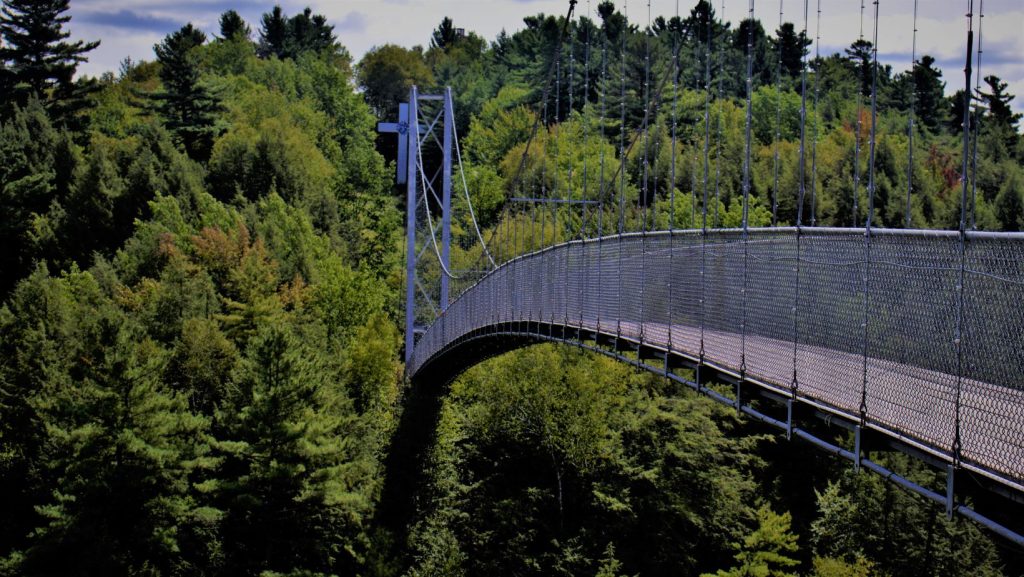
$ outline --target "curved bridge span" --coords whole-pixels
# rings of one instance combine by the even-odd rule
[[[705,368],[730,381],[789,403],[789,422],[781,424],[792,432],[792,407],[805,407],[855,423],[859,439],[861,429],[906,444],[935,461],[983,475],[1014,493],[1024,492],[1024,244],[1024,235],[910,230],[773,228],[752,230],[665,231],[619,235],[560,244],[507,262],[460,295],[417,341],[408,369],[413,378],[439,370],[453,374],[491,354],[544,340],[603,343],[614,351],[633,350],[639,354],[622,359],[658,358],[664,361],[645,366],[674,377],[672,367]]]

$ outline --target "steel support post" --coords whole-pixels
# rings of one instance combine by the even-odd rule
[[[415,342],[415,324],[416,236],[416,227],[418,190],[416,169],[417,165],[417,150],[419,142],[418,127],[418,92],[417,87],[413,86],[410,91],[409,114],[411,133],[408,139],[407,172],[406,178],[407,192],[407,248],[406,263],[405,360],[407,366],[411,363]]]
[[[449,276],[443,271],[450,271],[451,221],[452,173],[452,161],[453,131],[454,127],[452,93],[450,87],[445,89],[444,98],[443,147],[442,238],[442,259],[443,263],[441,279],[440,307],[442,314],[446,311],[450,303],[449,292]]]

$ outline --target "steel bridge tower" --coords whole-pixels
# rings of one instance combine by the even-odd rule
[[[416,336],[447,309],[450,302],[452,188],[454,128],[454,108],[451,89],[447,87],[442,94],[421,94],[415,85],[410,90],[409,101],[400,105],[398,123],[379,123],[378,132],[398,134],[397,183],[406,185],[406,266],[405,299],[405,362],[410,363]],[[434,215],[440,213],[439,222],[434,222]]]

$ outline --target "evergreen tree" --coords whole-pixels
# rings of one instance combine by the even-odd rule
[[[348,56],[338,43],[333,31],[333,26],[328,24],[325,16],[318,14],[314,15],[308,6],[302,13],[290,18],[284,13],[280,6],[275,6],[271,12],[263,14],[261,22],[260,39],[256,52],[262,59],[274,56],[280,59],[290,58],[294,60],[304,53],[308,52],[331,55],[338,54]]]
[[[917,62],[915,62],[912,74],[912,84],[916,100],[915,113],[920,122],[931,129],[936,129],[942,121],[942,104],[944,100],[944,92],[945,84],[942,80],[942,71],[933,67],[935,60],[932,56],[926,54]]]
[[[13,84],[13,72],[9,69],[6,61],[2,58],[0,58],[0,94],[7,95],[12,94]],[[0,53],[2,53],[4,49],[4,41],[2,35],[0,35]],[[7,101],[0,104],[0,111],[3,111],[8,105]]]
[[[873,62],[872,57],[873,45],[870,41],[863,39],[858,39],[845,49],[846,56],[851,65],[854,69],[860,85],[861,94],[865,96],[870,96],[872,89],[872,70]]]
[[[225,556],[233,575],[250,575],[268,571],[290,572],[299,570],[343,574],[354,574],[354,552],[360,525],[369,508],[368,495],[369,476],[374,471],[368,460],[372,447],[361,441],[361,429],[350,399],[341,388],[317,351],[301,343],[285,326],[264,326],[250,344],[236,378],[237,393],[219,417],[228,434],[221,446],[225,459],[221,470],[218,493],[227,513],[224,522]]]
[[[249,40],[251,33],[251,29],[241,16],[234,10],[228,10],[221,15],[219,22],[221,37],[226,40],[239,39]]]
[[[438,49],[447,52],[455,45],[459,38],[457,29],[454,26],[453,20],[449,17],[444,17],[438,27],[432,32],[430,44],[431,48]]]
[[[745,537],[735,558],[739,565],[727,571],[719,571],[713,575],[706,575],[703,577],[795,577],[794,570],[800,563],[791,556],[798,552],[797,537],[791,531],[791,513],[776,514],[766,505],[760,508],[757,513],[758,527],[754,532]]]
[[[996,199],[996,216],[1003,231],[1017,231],[1024,230],[1024,177],[1020,176],[1020,170],[1011,169],[1006,180],[1003,184]]]
[[[302,13],[296,15],[288,20],[288,39],[286,56],[294,59],[306,52],[311,52],[319,54],[332,52],[338,48],[337,39],[333,33],[333,26],[327,24],[326,17],[320,14],[314,15],[308,6]]]
[[[979,96],[987,102],[989,115],[998,125],[1006,127],[1015,132],[1019,121],[1024,115],[1013,112],[1010,103],[1016,96],[1006,93],[1007,83],[1003,81],[997,76],[989,75],[984,78],[990,92],[980,92]]]
[[[286,45],[288,37],[288,21],[279,4],[275,5],[271,12],[262,15],[257,54],[262,58],[268,58],[275,56],[280,59],[284,59],[286,52]]]
[[[696,41],[702,46],[706,46],[708,39],[708,22],[711,21],[712,25],[712,37],[713,41],[718,38],[722,25],[716,18],[715,8],[706,0],[699,0],[696,5],[692,8],[688,17],[682,21],[683,30],[690,36],[691,42]]]
[[[954,135],[962,134],[964,122],[964,104],[968,94],[963,89],[959,89],[946,99],[946,128]],[[973,127],[976,117],[975,113],[973,110],[969,113],[972,125]]]
[[[753,89],[763,85],[774,85],[775,73],[770,64],[771,59],[769,56],[770,42],[760,21],[756,20],[744,19],[738,25],[732,39],[733,49],[738,56],[731,59],[735,67],[733,73],[737,78],[746,79],[747,53],[748,40],[751,40],[753,55],[753,76],[754,84]],[[745,81],[740,81],[738,97],[744,98],[746,93]]]
[[[607,45],[613,46],[617,46],[621,45],[622,35],[629,33],[629,24],[627,18],[622,13],[617,11],[615,3],[610,0],[605,0],[598,5],[597,10],[601,20],[603,29],[607,38]]]
[[[94,275],[75,271],[52,279],[42,267],[18,287],[8,307],[0,310],[0,399],[0,445],[14,458],[0,459],[5,539],[8,528],[23,532],[14,539],[0,541],[0,570],[22,575],[88,574],[197,573],[217,541],[208,531],[215,512],[203,509],[194,498],[192,479],[207,467],[206,420],[189,414],[183,398],[167,391],[158,379],[162,351],[104,295]]]
[[[775,58],[779,58],[781,53],[782,74],[792,79],[800,79],[802,68],[802,60],[811,44],[811,40],[801,30],[798,34],[792,22],[785,22],[776,32],[775,38],[771,39],[772,53]]]
[[[215,135],[215,115],[220,109],[219,103],[200,79],[199,57],[195,50],[206,42],[206,35],[190,23],[170,34],[160,43],[153,47],[161,67],[160,75],[164,88],[163,92],[157,94],[158,108],[168,129],[174,133],[185,150],[195,160],[208,160]]]
[[[36,254],[32,234],[35,216],[47,213],[52,203],[64,200],[74,179],[73,175],[76,156],[70,152],[74,147],[67,133],[54,129],[41,103],[33,98],[24,109],[16,107],[12,118],[0,125],[0,247],[0,295],[6,296],[16,282],[31,272]],[[56,154],[62,150],[70,153],[62,155]]]
[[[4,0],[0,22],[0,34],[4,42],[0,47],[0,62],[5,70],[0,71],[0,85],[5,88],[3,94],[14,96],[5,105],[16,104],[24,107],[33,94],[42,99],[54,122],[75,127],[74,116],[89,105],[88,96],[99,88],[94,81],[75,81],[74,77],[78,64],[86,60],[84,55],[98,46],[99,42],[65,42],[71,34],[62,27],[71,20],[70,15],[65,15],[69,8],[69,0]]]
[[[219,512],[201,506],[194,497],[192,477],[212,464],[205,434],[207,419],[190,414],[185,398],[168,391],[158,380],[161,353],[153,342],[144,339],[131,322],[119,329],[106,323],[124,321],[116,318],[100,319],[96,354],[81,380],[68,380],[67,386],[55,390],[41,402],[49,436],[45,450],[48,473],[56,480],[51,500],[39,507],[43,522],[34,535],[35,545],[27,552],[23,565],[26,574],[136,574],[150,570],[160,574],[196,573],[215,556],[216,540],[212,532]]]
[[[1010,156],[1018,156],[1024,161],[1024,140],[1018,131],[1018,124],[1024,114],[1014,113],[1009,103],[1014,100],[1015,96],[1006,92],[1007,84],[995,75],[989,75],[984,79],[989,89],[988,93],[980,91],[977,96],[987,104],[988,112],[984,117],[983,124],[990,122],[995,126],[994,136],[1002,141],[1001,143]]]

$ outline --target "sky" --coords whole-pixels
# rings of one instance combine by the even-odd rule
[[[429,44],[430,34],[445,15],[451,17],[456,25],[492,41],[502,29],[511,33],[523,27],[522,18],[540,13],[565,15],[569,0],[280,0],[279,4],[289,16],[309,6],[317,13],[326,15],[341,43],[345,45],[357,61],[374,46],[391,43],[408,47]],[[67,25],[75,39],[102,41],[79,71],[93,75],[117,70],[122,59],[153,60],[153,45],[189,21],[212,35],[218,31],[218,16],[227,9],[236,9],[256,32],[261,14],[272,9],[274,2],[254,0],[71,0],[72,21]],[[995,74],[1008,83],[1010,93],[1018,95],[1012,104],[1016,111],[1024,112],[1024,0],[974,0],[976,14],[983,7],[984,18],[974,18],[976,43],[980,21],[982,75]],[[968,0],[918,0],[917,55],[930,54],[943,70],[948,94],[963,87]],[[842,50],[862,34],[870,41],[873,36],[873,0],[866,0],[862,27],[861,4],[858,0],[809,0],[808,30],[811,37],[816,37],[816,10],[820,2],[820,53],[828,54]],[[914,0],[880,0],[878,36],[879,60],[899,71],[911,67]],[[805,0],[757,0],[755,14],[770,31],[778,25],[780,6],[785,21],[795,22],[797,30],[803,29]],[[649,0],[650,10],[654,16],[687,13],[696,0]],[[748,0],[724,0],[711,0],[719,13],[734,23],[747,16]],[[636,23],[647,22],[648,0],[614,1]],[[579,0],[576,14],[596,17],[597,0]]]

